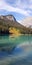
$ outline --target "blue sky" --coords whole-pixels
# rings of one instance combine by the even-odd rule
[[[17,21],[22,20],[22,19],[27,17],[32,16],[32,0],[0,0],[0,15],[5,15],[10,14],[14,15]]]

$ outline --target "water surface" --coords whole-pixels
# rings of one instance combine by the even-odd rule
[[[12,51],[10,50],[9,52],[5,51],[0,51],[0,65],[32,65],[32,35],[26,35],[16,36],[12,37],[11,35],[7,36],[9,35],[2,36],[4,35],[0,36],[0,47],[1,45],[6,48],[7,48],[8,45],[8,47],[12,46],[10,47],[14,49]],[[6,47],[5,45],[6,43]]]

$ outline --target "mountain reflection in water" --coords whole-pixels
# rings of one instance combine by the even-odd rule
[[[0,44],[4,44],[4,46],[2,45],[6,49],[6,51],[2,51],[0,50],[0,65],[32,65],[32,36],[31,35],[28,36],[28,35],[22,35],[22,36],[18,36],[18,37],[11,37],[11,36],[0,36]],[[6,48],[8,46],[9,48],[12,48],[12,51],[9,49],[10,51],[7,51],[7,48]],[[5,46],[6,43],[7,45]],[[8,44],[10,44],[8,45]],[[9,45],[11,45],[9,46]]]

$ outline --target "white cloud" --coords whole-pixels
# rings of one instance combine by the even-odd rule
[[[14,6],[16,6],[22,9],[32,9],[32,0],[15,0],[15,2]]]
[[[28,17],[26,18],[21,21],[18,22],[23,25],[28,27],[31,26],[32,26],[32,17]]]
[[[31,5],[29,7],[32,11],[32,5]]]
[[[29,0],[29,3],[32,3],[32,0]]]
[[[25,10],[18,7],[16,7],[16,8],[10,5],[3,0],[0,0],[0,10],[5,10],[11,12],[16,12],[22,14],[26,16],[30,16],[29,15],[30,12]],[[18,4],[19,6],[20,1],[21,0],[19,0]]]

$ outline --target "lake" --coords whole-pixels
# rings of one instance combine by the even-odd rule
[[[23,35],[17,36],[5,35],[1,35],[0,38],[0,65],[32,65],[32,35]]]

